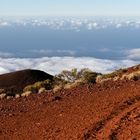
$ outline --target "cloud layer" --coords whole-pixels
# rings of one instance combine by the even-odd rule
[[[140,60],[140,48],[136,48],[129,50],[125,53],[127,53],[127,58],[132,59]]]
[[[109,72],[118,68],[131,66],[139,63],[140,57],[140,49],[136,47],[136,49],[127,50],[123,50],[123,51],[120,58],[126,58],[122,60],[112,60],[98,59],[91,57],[51,57],[35,58],[37,59],[31,58],[10,58],[16,56],[13,54],[6,52],[0,52],[0,74],[17,70],[30,68],[35,69],[39,69],[47,72],[51,74],[56,74],[60,72],[65,69],[69,69],[76,68],[80,69],[83,68],[88,68],[94,71],[105,73]],[[28,27],[32,27],[36,29],[36,27],[44,27],[53,30],[73,30],[77,32],[84,30],[92,31],[97,30],[104,29],[108,29],[112,28],[116,30],[123,29],[121,28],[135,29],[139,31],[140,27],[140,18],[100,18],[64,18],[46,18],[42,17],[44,18],[27,18],[17,19],[19,18],[11,19],[5,18],[1,19],[0,17],[0,29],[5,28],[20,27],[24,27],[28,29]],[[38,50],[34,49],[30,52],[28,53],[33,53],[38,56],[39,53],[42,56],[48,56],[52,54],[60,56],[77,56],[77,52],[73,49],[68,50],[64,49],[60,50],[60,49],[53,50],[49,49],[42,49]],[[116,50],[113,48],[106,48],[106,45],[105,48],[99,48],[100,50],[99,51],[103,53],[110,53],[111,50]]]
[[[6,18],[0,19],[0,27],[15,26],[25,26],[23,27],[30,26],[34,27],[39,26],[45,26],[51,29],[60,30],[58,29],[65,30],[71,30],[80,31],[84,29],[89,30],[102,29],[109,28],[113,28],[117,29],[122,28],[134,28],[139,29],[140,27],[140,19],[139,17],[135,18],[128,18],[124,17],[112,18],[104,17],[100,18],[94,17],[85,17],[79,18],[69,17],[65,17],[57,18],[59,17],[52,18],[48,18],[44,17],[36,18],[31,17],[29,18],[18,18],[10,19]]]
[[[126,67],[135,65],[139,63],[138,61],[126,60],[110,60],[98,59],[90,57],[45,57],[41,58],[35,58],[37,59],[31,58],[22,59],[20,58],[0,58],[0,74],[23,69],[29,69],[27,68],[33,69],[37,69],[42,70],[46,72],[54,75],[59,73],[63,70],[69,70],[73,68],[77,68],[79,69],[84,68],[88,68],[94,71],[104,73],[110,72],[116,69],[118,69],[122,67]]]

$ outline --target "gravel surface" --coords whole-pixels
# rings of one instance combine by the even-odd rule
[[[22,97],[17,99],[13,99],[5,100],[7,99],[0,100],[0,140],[139,140],[140,138],[140,80],[136,81],[129,81],[107,82],[102,85],[86,85],[71,89],[67,90],[54,94],[50,92],[39,94],[32,95],[28,97]]]

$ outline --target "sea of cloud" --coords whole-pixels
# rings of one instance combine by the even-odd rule
[[[42,70],[53,75],[61,72],[61,71],[66,69],[69,70],[73,68],[77,68],[80,69],[84,68],[88,68],[94,71],[103,73],[107,73],[120,68],[132,66],[140,63],[140,49],[138,48],[132,48],[130,49],[124,50],[123,54],[123,58],[120,60],[99,59],[92,57],[53,57],[31,58],[16,58],[13,53],[5,52],[0,52],[0,74],[1,74],[18,70],[25,69],[37,69]],[[108,17],[102,18],[71,18],[73,17],[65,18],[38,18],[34,17],[36,18],[20,18],[22,19],[17,18],[13,19],[5,18],[0,18],[0,28],[12,27],[16,26],[31,27],[40,27],[44,26],[51,29],[58,30],[74,30],[79,32],[84,29],[85,30],[95,30],[109,28],[121,29],[122,28],[130,28],[139,30],[140,28],[140,19],[139,17],[135,18],[106,18]],[[60,54],[75,56],[76,53],[75,50],[61,50],[57,49],[59,50],[55,50],[55,53]],[[38,50],[34,49],[33,52],[36,53],[45,54],[46,56],[49,54],[54,53],[54,50],[46,50],[42,49]],[[100,50],[103,52],[107,52],[109,48],[105,48]]]
[[[9,18],[3,17],[5,18],[0,18],[0,27],[15,26],[25,26],[23,27],[30,26],[34,26],[32,27],[41,26],[45,26],[52,29],[59,30],[57,29],[66,30],[71,30],[80,31],[84,29],[91,30],[98,29],[110,28],[115,28],[117,29],[126,27],[131,28],[136,28],[136,29],[140,28],[140,17],[102,17],[103,18],[99,17],[32,17],[26,18],[28,17],[18,18]]]
[[[46,72],[54,75],[59,73],[63,70],[69,70],[73,68],[81,69],[84,68],[88,68],[94,71],[103,73],[107,73],[120,68],[125,67],[133,66],[134,65],[139,64],[139,61],[129,60],[130,59],[120,60],[112,60],[98,59],[91,57],[44,57],[42,58],[0,58],[0,74],[6,73],[23,69],[35,69],[42,70]]]
[[[140,48],[133,48],[135,49],[131,49],[127,51],[126,50],[127,58],[136,60],[140,60]]]

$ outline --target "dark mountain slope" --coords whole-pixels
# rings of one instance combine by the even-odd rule
[[[0,76],[0,88],[5,89],[9,89],[13,92],[21,92],[24,87],[28,85],[32,84],[36,82],[41,81],[48,79],[52,80],[53,78],[54,77],[42,71],[38,70],[34,70],[26,69],[28,70],[23,70],[14,72],[1,75]]]

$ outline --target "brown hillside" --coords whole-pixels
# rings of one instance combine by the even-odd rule
[[[52,79],[54,77],[42,71],[37,70],[33,70],[27,69],[28,70],[23,70],[14,72],[1,75],[0,76],[0,88],[5,89],[9,89],[16,93],[17,92],[21,92],[24,87],[28,85],[32,84],[36,82],[41,81],[48,79]]]

